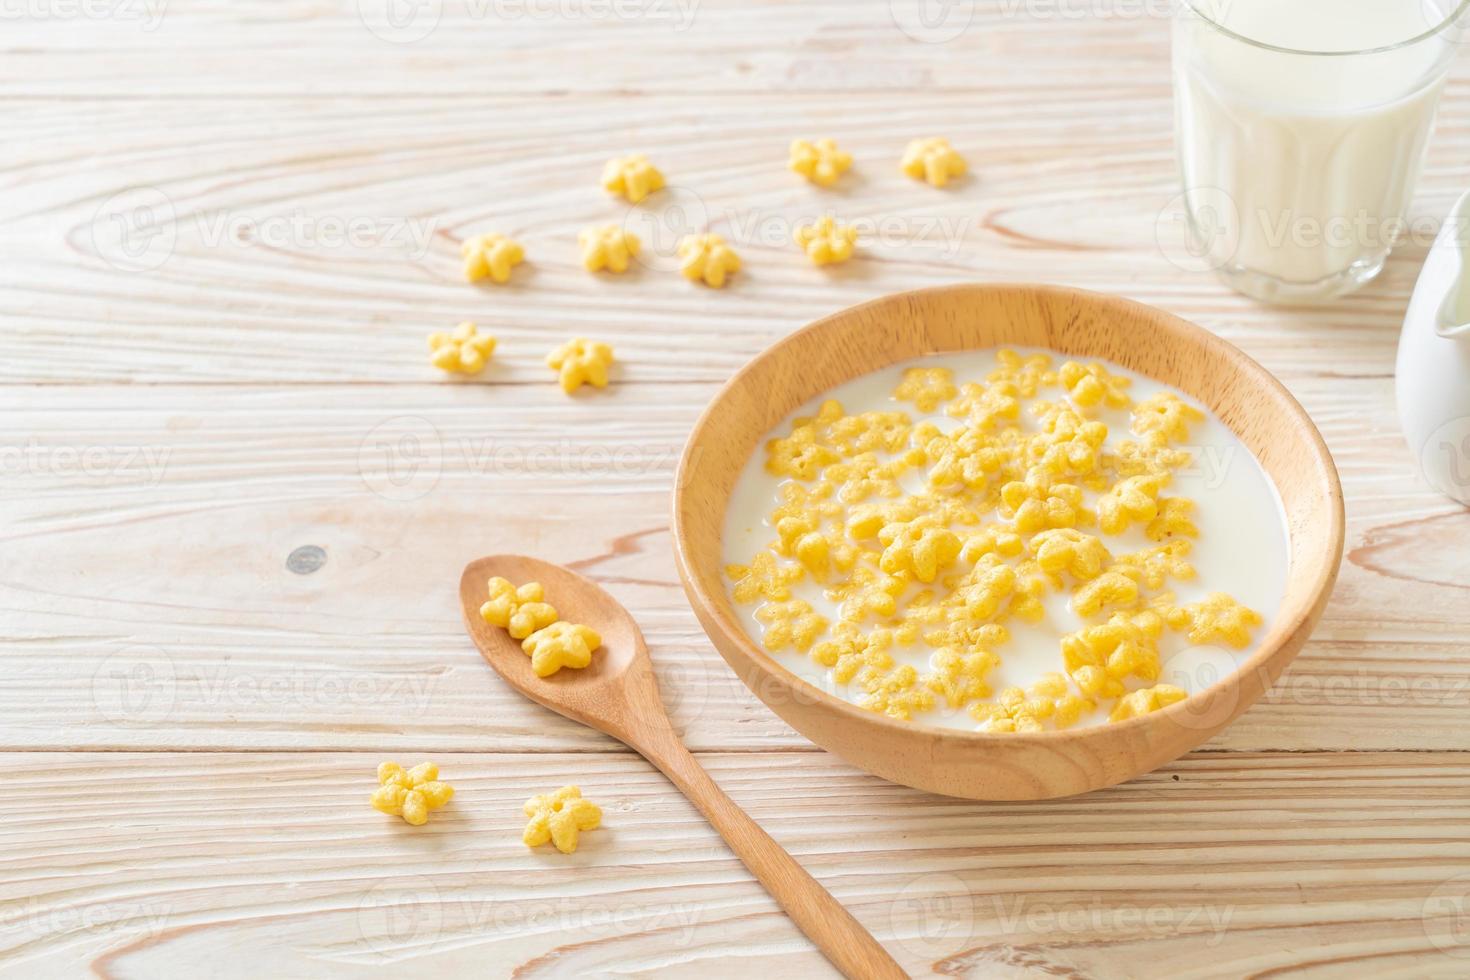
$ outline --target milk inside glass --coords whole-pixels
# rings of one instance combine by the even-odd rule
[[[1177,138],[1188,217],[1196,251],[1234,287],[1266,300],[1301,301],[1340,295],[1374,278],[1403,230],[1456,37],[1451,0],[1446,0],[1389,0],[1187,0],[1175,22],[1174,57]]]

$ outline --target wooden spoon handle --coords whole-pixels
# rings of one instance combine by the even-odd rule
[[[847,978],[908,978],[906,974],[875,938],[816,880],[720,789],[695,758],[675,739],[669,739],[652,750],[639,748],[707,818],[735,853],[810,940]]]

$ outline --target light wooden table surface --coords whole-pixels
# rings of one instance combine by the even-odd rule
[[[1470,972],[1470,516],[1420,484],[1394,418],[1392,367],[1400,319],[1427,242],[1404,245],[1379,282],[1354,298],[1308,312],[1263,308],[1191,269],[1178,243],[1166,18],[1143,0],[950,1],[422,0],[392,27],[354,0],[98,0],[8,6],[0,48],[0,263],[0,589],[5,791],[0,793],[0,973],[19,976],[822,976],[830,970],[672,787],[629,751],[513,696],[483,665],[461,631],[454,586],[468,558],[510,549],[569,564],[605,583],[641,620],[678,727],[724,786],[916,974],[956,976],[1463,976]],[[1137,782],[1075,800],[984,806],[909,791],[851,769],[793,734],[736,682],[699,631],[675,578],[666,517],[672,470],[687,429],[718,384],[765,345],[818,315],[893,290],[970,280],[1038,280],[1121,293],[1203,323],[1274,370],[1311,412],[1337,458],[1347,496],[1348,556],[1322,627],[1275,692],[1204,749]],[[646,151],[677,185],[646,268],[617,281],[594,278],[576,264],[575,232],[629,214],[596,186],[605,157]],[[1450,83],[1414,216],[1437,217],[1470,182],[1470,59]],[[572,780],[606,807],[606,823],[572,858],[520,845],[523,799]],[[376,762],[437,759],[459,796],[418,830],[367,808]],[[682,219],[736,238],[747,269],[722,293],[695,288],[670,271],[667,250]],[[540,362],[550,346],[579,333],[614,343],[622,368],[607,393],[568,401]],[[870,223],[863,258],[833,273],[812,268],[786,243],[792,221],[827,209]],[[426,366],[424,335],[468,318],[494,330],[502,345],[483,378],[450,383]],[[908,138],[944,133],[969,156],[976,178],[942,193],[898,176],[895,161]],[[507,289],[463,284],[456,242],[492,228],[518,236],[530,258]],[[835,135],[859,161],[840,191],[817,192],[784,169],[789,139]]]

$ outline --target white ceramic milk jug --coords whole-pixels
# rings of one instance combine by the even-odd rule
[[[1397,406],[1404,435],[1429,485],[1461,503],[1470,504],[1470,192],[1461,197],[1451,212],[1430,251],[1411,299],[1399,344],[1396,371]]]

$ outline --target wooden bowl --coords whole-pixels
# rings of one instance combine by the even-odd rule
[[[891,295],[821,319],[779,342],[749,363],[720,391],[696,424],[681,459],[673,501],[674,546],[680,574],[693,608],[717,649],[748,687],[798,732],[849,762],[892,781],[948,795],[985,800],[1030,800],[1072,795],[1111,785],[1154,769],[1207,740],[1257,700],[1297,653],[1323,612],[1341,560],[1345,528],[1341,490],[1335,466],[1318,431],[1298,403],[1273,376],[1230,344],[1171,314],[1124,299],[1072,289],[1025,285],[963,285]],[[732,607],[722,569],[722,534],[728,500],[741,469],[774,427],[804,403],[847,380],[926,354],[1000,346],[1041,347],[1069,357],[1105,359],[1165,383],[1208,406],[1255,455],[1278,490],[1287,518],[1291,557],[1282,606],[1255,653],[1240,668],[1209,688],[1161,711],[1118,723],[1031,734],[980,733],[902,722],[855,706],[808,683],[773,659],[743,630]]]

